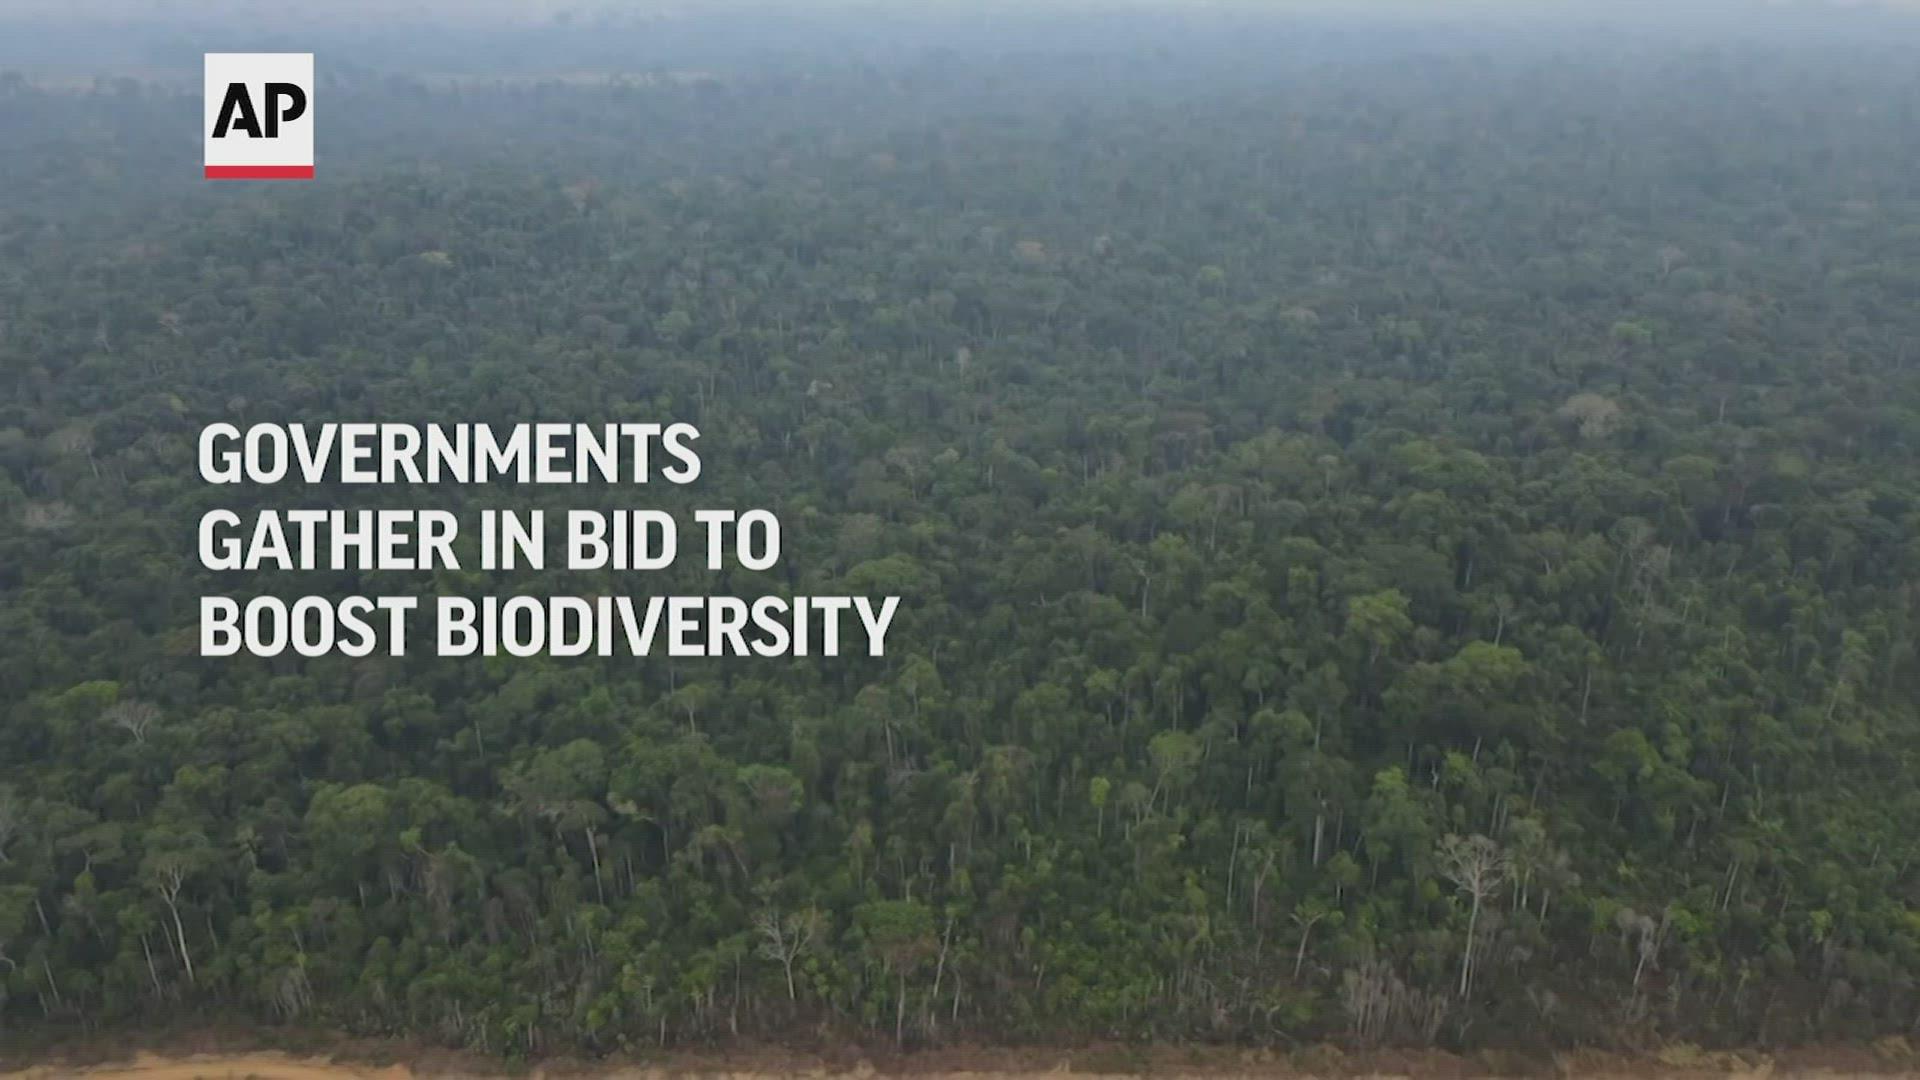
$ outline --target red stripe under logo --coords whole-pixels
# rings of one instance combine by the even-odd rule
[[[205,179],[236,180],[275,180],[312,179],[316,173],[313,165],[204,165]]]

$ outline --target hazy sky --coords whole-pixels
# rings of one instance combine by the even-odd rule
[[[0,0],[0,68],[42,76],[126,75],[159,80],[190,77],[202,51],[311,49],[360,58],[369,68],[427,74],[452,68],[554,70],[585,64],[608,67],[721,64],[799,49],[816,56],[839,52],[864,58],[900,45],[910,50],[945,43],[953,21],[967,32],[954,38],[993,49],[1077,48],[1075,17],[1139,13],[1194,15],[1190,29],[1205,34],[1208,13],[1330,16],[1358,25],[1413,16],[1416,25],[1467,29],[1617,30],[1634,37],[1716,44],[1759,35],[1784,43],[1863,42],[1888,50],[1920,45],[1920,0],[319,0],[302,4],[262,4],[257,0]],[[537,41],[494,32],[534,24],[556,30]],[[1116,19],[1088,23],[1087,43],[1096,43]],[[23,17],[34,21],[9,33],[6,23]],[[630,37],[601,34],[611,23]],[[680,33],[653,32],[671,23]]]
[[[583,18],[711,13],[725,9],[800,12],[809,10],[872,11],[899,14],[930,11],[1031,10],[1039,6],[1057,10],[1115,11],[1142,10],[1319,11],[1352,14],[1378,13],[1547,15],[1558,14],[1644,18],[1690,13],[1723,15],[1731,19],[1758,9],[1792,8],[1844,17],[1854,9],[1920,10],[1920,0],[1563,0],[891,0],[575,0],[325,0],[321,3],[267,7],[254,0],[0,0],[0,17],[25,15],[106,18],[174,19],[200,21],[233,17],[291,22],[381,19],[404,22],[415,18],[547,21],[563,13]]]

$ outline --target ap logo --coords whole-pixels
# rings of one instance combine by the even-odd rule
[[[313,101],[314,69],[312,53],[207,53],[204,61],[204,170],[207,179],[311,179],[314,175]]]

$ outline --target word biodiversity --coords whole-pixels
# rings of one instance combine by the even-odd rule
[[[751,601],[732,596],[578,596],[448,597],[434,597],[436,654],[442,656],[648,656],[660,652],[672,657],[840,656],[844,615],[856,614],[868,656],[881,657],[899,597],[887,597],[876,606],[867,596],[762,596]],[[288,651],[311,658],[336,652],[353,657],[370,656],[384,640],[387,656],[405,656],[410,619],[419,606],[418,596],[350,596],[337,601],[312,595],[291,602],[267,595],[243,603],[232,597],[210,596],[201,598],[201,655],[217,657],[240,653],[270,658]]]

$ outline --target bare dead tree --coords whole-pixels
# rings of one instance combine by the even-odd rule
[[[128,732],[137,744],[144,744],[149,730],[158,719],[160,714],[158,708],[149,702],[134,700],[116,702],[102,714],[102,720],[111,726]]]
[[[197,982],[195,972],[178,905],[178,900],[188,874],[188,869],[183,860],[163,857],[152,869],[152,886],[165,904],[172,918],[184,965],[190,983]]]
[[[764,958],[775,961],[782,965],[790,1000],[798,1000],[793,971],[794,964],[813,944],[823,928],[824,920],[819,910],[809,908],[782,916],[771,908],[763,911],[755,917],[755,928],[762,940],[758,953]]]
[[[1616,925],[1621,932],[1623,941],[1631,940],[1636,961],[1631,987],[1634,998],[1638,997],[1642,978],[1647,967],[1657,957],[1667,925],[1667,917],[1665,913],[1657,924],[1651,916],[1637,913],[1630,909],[1622,909],[1615,916]]]
[[[1465,836],[1449,835],[1440,843],[1441,870],[1471,902],[1469,920],[1463,949],[1458,994],[1464,998],[1469,991],[1480,909],[1483,902],[1500,888],[1506,877],[1509,862],[1504,852],[1496,842],[1484,835]]]

